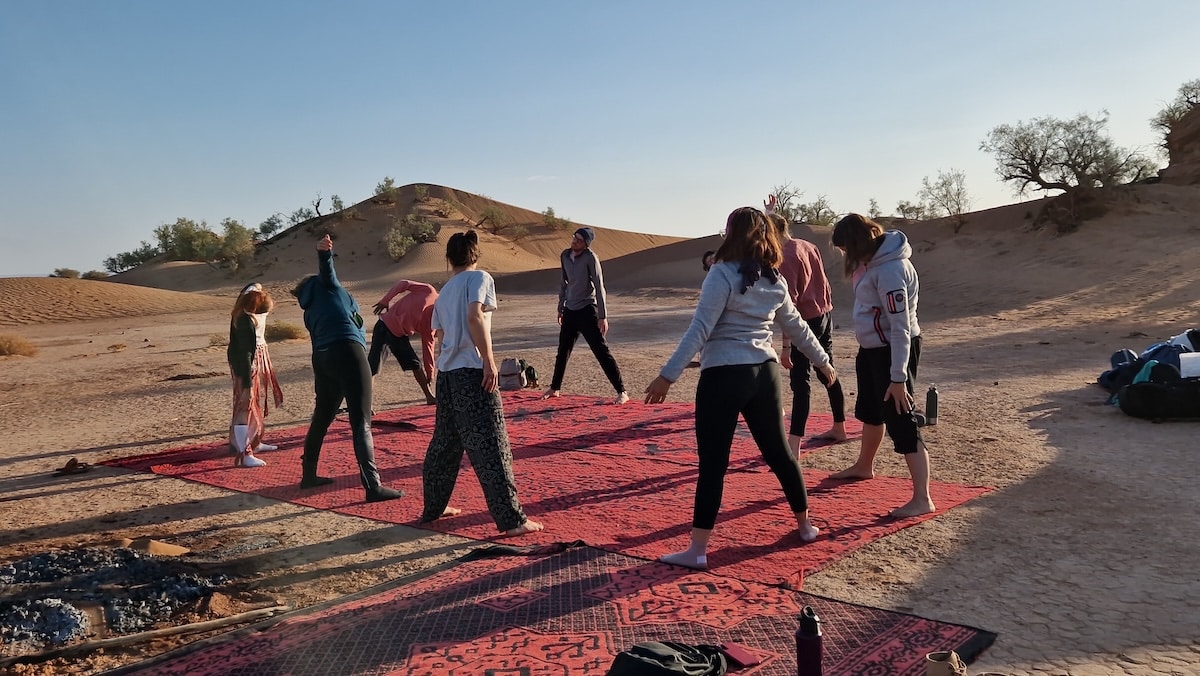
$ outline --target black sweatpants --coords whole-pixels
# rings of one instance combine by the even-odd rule
[[[715,525],[723,495],[723,486],[739,414],[743,417],[766,463],[779,481],[792,512],[807,510],[807,494],[799,463],[791,455],[781,413],[782,387],[778,364],[772,359],[760,364],[711,367],[701,371],[696,393],[695,423],[699,468],[694,505],[693,528],[712,529]]]
[[[811,378],[813,370],[810,360],[796,346],[791,346],[790,353],[793,366],[789,376],[790,387],[793,393],[793,400],[790,430],[791,435],[801,437],[805,435],[807,422],[810,414]],[[833,359],[832,346],[832,322],[830,312],[806,321],[832,363]],[[840,378],[830,386],[826,386],[834,422],[841,423],[846,421],[844,392]],[[823,376],[817,375],[823,384]]]
[[[606,376],[617,393],[624,392],[625,388],[619,368],[604,337],[600,332],[596,307],[590,305],[580,310],[564,310],[551,386],[552,390],[561,390],[567,362],[579,335],[582,334]]]

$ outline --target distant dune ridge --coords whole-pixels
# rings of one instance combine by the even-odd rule
[[[1065,321],[1098,321],[1134,304],[1153,322],[1194,325],[1200,323],[1200,265],[1200,186],[1162,184],[1112,188],[1108,213],[1065,235],[1031,226],[1043,200],[1035,200],[968,214],[959,233],[947,219],[895,224],[909,235],[922,284],[921,318],[998,315],[1016,309],[1061,315]],[[232,296],[248,281],[261,281],[276,294],[285,294],[295,280],[316,271],[315,241],[330,227],[336,233],[337,274],[364,305],[374,301],[374,294],[402,277],[442,284],[449,277],[443,249],[450,234],[467,229],[485,207],[498,206],[529,230],[519,241],[481,231],[481,267],[495,274],[500,294],[556,294],[558,258],[578,224],[559,230],[544,224],[541,214],[452,189],[430,185],[428,202],[417,202],[414,186],[400,187],[394,206],[367,201],[355,206],[362,220],[324,221],[298,225],[262,244],[252,269],[234,275],[204,263],[153,262],[111,278],[116,282],[50,278],[0,278],[0,326],[8,326],[228,308]],[[696,294],[703,277],[699,256],[721,244],[715,233],[725,217],[714,213],[710,227],[698,225],[695,239],[642,234],[592,226],[597,234],[594,248],[602,259],[607,287],[614,296]],[[418,245],[399,262],[392,262],[379,243],[394,214],[404,213],[412,207],[441,224],[438,242]],[[815,242],[821,248],[837,306],[849,303],[849,284],[842,278],[839,255],[828,244],[828,228],[795,226],[794,235]],[[445,218],[430,214],[445,200],[462,206]]]

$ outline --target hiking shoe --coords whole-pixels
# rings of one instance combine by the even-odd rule
[[[366,502],[380,502],[404,497],[405,493],[403,491],[382,486],[376,489],[366,491]]]
[[[300,483],[300,488],[304,489],[333,484],[335,479],[325,477],[315,476],[304,477]]]

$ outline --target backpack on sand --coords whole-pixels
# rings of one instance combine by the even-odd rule
[[[527,384],[526,374],[519,360],[515,358],[506,358],[502,360],[498,373],[499,385],[500,390],[519,390],[525,388]]]
[[[646,642],[636,643],[632,647],[617,654],[606,676],[724,676],[727,672],[728,666],[725,656],[717,646],[707,645],[691,645],[667,641],[669,642]]]
[[[1151,361],[1134,382],[1121,388],[1117,396],[1117,402],[1122,411],[1128,415],[1158,422],[1169,420],[1200,419],[1200,377],[1182,377],[1179,370],[1170,364]]]

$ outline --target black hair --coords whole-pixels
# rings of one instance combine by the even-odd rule
[[[478,262],[479,256],[478,234],[473,229],[465,232],[456,233],[449,238],[446,249],[446,257],[452,266],[456,267],[469,265]]]

